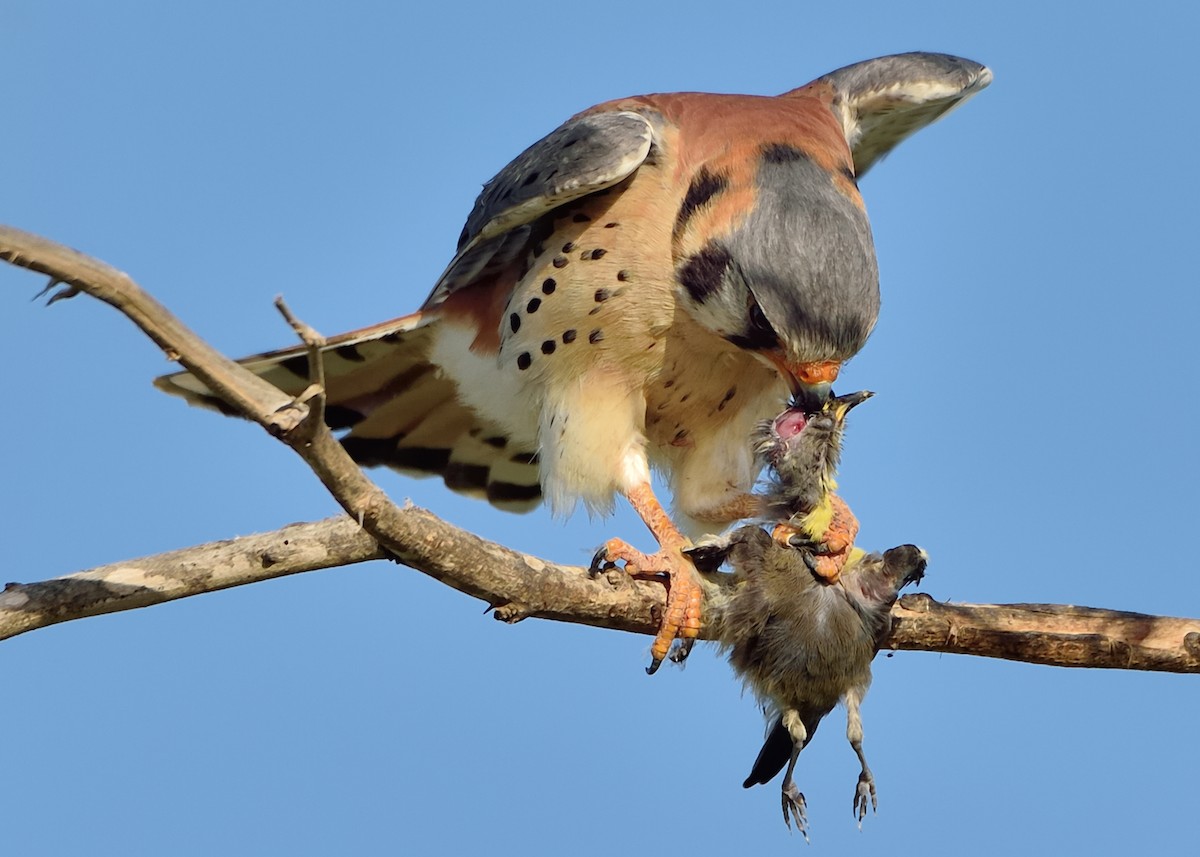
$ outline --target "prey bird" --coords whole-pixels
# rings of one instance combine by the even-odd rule
[[[866,391],[831,398],[814,414],[794,407],[759,426],[754,439],[756,453],[770,469],[761,518],[776,525],[771,536],[758,526],[742,527],[730,537],[688,551],[700,569],[713,570],[727,560],[734,569],[734,585],[710,593],[711,622],[716,640],[729,651],[730,663],[771,714],[775,722],[744,786],[767,783],[787,765],[782,790],[783,819],[808,836],[805,801],[793,778],[796,761],[821,721],[840,700],[847,708],[847,736],[862,766],[852,807],[861,825],[869,804],[877,807],[875,783],[863,753],[860,705],[871,680],[870,664],[891,628],[890,611],[902,586],[922,578],[928,557],[912,544],[869,555],[853,545],[858,523],[833,491],[848,411],[873,395]],[[853,521],[853,531],[840,525]],[[686,656],[685,640],[679,656]]]
[[[603,556],[638,571],[668,575],[668,602],[652,651],[652,672],[677,636],[693,640],[699,630],[701,593],[699,577],[682,552],[691,533],[711,532],[755,513],[755,459],[745,442],[756,422],[778,412],[791,393],[823,402],[842,364],[861,349],[876,322],[879,304],[877,263],[858,180],[904,138],[958,106],[990,83],[992,72],[978,63],[941,53],[908,53],[852,64],[778,96],[677,93],[620,98],[585,110],[524,151],[484,186],[460,236],[456,254],[417,313],[330,339],[325,350],[326,418],[356,462],[442,476],[448,486],[510,509],[529,509],[545,497],[555,512],[566,513],[580,500],[592,511],[606,512],[618,493],[628,500],[660,545],[647,556],[618,540],[607,542]],[[288,393],[308,387],[306,348],[247,357],[242,363]],[[220,408],[210,390],[185,372],[158,379],[160,388]],[[668,476],[676,510],[671,517],[650,486],[652,464]]]
[[[873,395],[868,390],[828,399],[816,414],[804,414],[801,409],[790,408],[774,419],[760,424],[754,436],[755,451],[768,466],[769,479],[766,492],[762,497],[762,518],[777,522],[772,535],[780,542],[804,550],[812,572],[830,583],[835,582],[845,564],[854,556],[858,522],[845,502],[836,493],[836,472],[840,458],[846,417],[850,410]]]
[[[847,711],[847,737],[861,764],[852,810],[861,825],[868,806],[877,807],[876,786],[862,748],[863,731],[859,708],[871,681],[870,663],[891,629],[890,611],[902,586],[921,580],[928,560],[923,550],[910,544],[862,556],[849,563],[835,584],[828,584],[812,572],[801,550],[783,546],[759,527],[747,526],[735,531],[727,557],[735,572],[735,583],[729,593],[713,602],[716,637],[729,651],[731,665],[764,705],[774,723],[743,787],[767,783],[786,767],[781,796],[784,821],[807,835],[806,802],[793,777],[798,756],[814,735],[818,725],[840,700]]]

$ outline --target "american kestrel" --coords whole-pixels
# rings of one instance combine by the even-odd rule
[[[650,654],[656,667],[677,635],[694,639],[699,627],[700,583],[681,550],[689,534],[721,528],[758,510],[749,494],[758,469],[748,441],[755,423],[780,411],[790,393],[822,402],[843,363],[863,346],[876,321],[880,298],[873,242],[857,179],[905,137],[951,110],[991,82],[991,71],[975,62],[943,54],[911,53],[859,62],[775,97],[694,93],[648,95],[619,99],[587,109],[527,149],[484,186],[460,236],[456,254],[417,313],[331,339],[326,354],[327,418],[357,462],[443,476],[448,486],[513,510],[531,509],[544,496],[554,512],[567,513],[580,499],[591,511],[609,511],[616,493],[627,497],[660,545],[649,557],[614,539],[605,555],[669,577],[668,609]],[[247,358],[244,364],[287,392],[307,386],[305,351],[296,348]],[[219,408],[202,384],[184,373],[158,379],[161,388]],[[669,516],[650,486],[652,465],[668,475],[676,517]]]

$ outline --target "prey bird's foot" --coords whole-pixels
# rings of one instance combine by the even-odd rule
[[[875,783],[872,774],[865,769],[859,776],[854,801],[854,812],[860,830],[867,811],[868,799],[873,813],[877,813],[877,799]]]
[[[694,646],[695,642],[694,638],[679,639],[671,650],[669,656],[669,660],[673,663],[681,666],[685,664]]]
[[[786,522],[776,525],[772,532],[772,538],[783,547],[800,551],[804,562],[813,574],[827,584],[833,584],[837,582],[848,557],[852,544],[843,546],[831,545],[823,540],[815,539]]]
[[[788,780],[784,785],[782,791],[782,809],[785,823],[790,831],[794,820],[796,829],[804,836],[805,840],[809,842],[805,798],[793,781]]]
[[[699,633],[703,592],[697,572],[683,552],[686,542],[665,545],[655,554],[643,554],[619,539],[612,539],[599,550],[593,559],[591,568],[594,573],[617,562],[623,562],[625,571],[630,575],[640,577],[666,575],[667,601],[662,622],[651,648],[651,663],[646,672],[653,675],[667,656],[676,637],[681,638],[686,647],[680,660],[685,659]]]

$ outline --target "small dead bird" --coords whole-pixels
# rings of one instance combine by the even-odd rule
[[[714,601],[714,627],[721,646],[728,649],[731,664],[775,721],[743,787],[767,783],[787,765],[782,790],[784,821],[808,835],[804,798],[792,778],[799,752],[809,743],[818,725],[840,700],[847,708],[847,736],[862,766],[852,808],[861,825],[869,801],[873,809],[877,804],[875,784],[861,747],[863,734],[859,708],[871,680],[870,664],[891,627],[890,611],[902,586],[921,580],[928,561],[924,551],[910,544],[863,556],[848,564],[835,584],[827,584],[811,570],[802,550],[783,546],[757,526],[738,529],[730,541],[728,559],[735,571],[735,586]]]
[[[715,637],[728,652],[732,666],[761,701],[774,723],[743,787],[767,783],[787,765],[782,791],[784,821],[807,835],[805,800],[792,778],[799,754],[811,739],[820,721],[841,701],[847,706],[847,736],[862,765],[852,807],[859,823],[877,802],[874,780],[863,754],[860,705],[871,680],[870,664],[891,627],[890,611],[902,587],[922,579],[928,558],[919,547],[907,545],[868,555],[853,546],[858,523],[834,491],[846,413],[872,394],[863,392],[829,399],[815,414],[792,408],[760,427],[755,437],[756,451],[771,469],[763,506],[765,522],[776,524],[771,536],[755,525],[741,528],[725,541],[696,547],[690,554],[700,569],[714,570],[727,560],[734,570],[733,585],[711,595],[710,606]]]

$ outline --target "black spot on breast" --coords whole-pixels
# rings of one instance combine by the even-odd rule
[[[723,398],[717,406],[717,411],[723,411],[729,401],[733,398],[736,393],[736,386],[729,389],[725,394]]]
[[[527,352],[522,352],[517,359],[517,366],[519,370],[527,370],[531,364],[532,360],[531,355]]]
[[[574,250],[576,245],[572,242],[568,242],[563,245],[561,249],[563,253],[569,253]]]
[[[511,314],[509,319],[511,331],[515,333],[519,330],[521,323],[521,319],[519,314],[515,312]]]
[[[725,273],[732,261],[729,253],[724,247],[710,242],[696,254],[688,259],[676,275],[695,303],[703,303],[720,289]]]
[[[617,272],[617,277],[618,281],[625,282],[630,280],[630,273],[626,270],[621,270]]]
[[[597,260],[603,257],[607,252],[607,250],[603,248],[597,248],[592,250],[589,254],[585,252],[584,257],[585,259],[589,258],[593,260]]]
[[[539,457],[538,453],[524,451],[513,454],[510,459],[513,463],[535,465],[539,463]]]
[[[547,295],[554,293],[557,285],[556,280],[552,278],[548,278],[543,281],[541,288],[542,292]]]
[[[612,294],[610,290],[606,288],[600,288],[595,291],[594,296],[594,302],[601,303],[609,299]]]
[[[589,334],[588,339],[589,343],[594,344],[603,340],[604,336],[601,329],[594,329]]]
[[[670,379],[665,381],[663,385],[664,388],[667,389],[671,388],[676,383],[674,379]]]
[[[577,337],[577,331],[574,329],[568,329],[562,333],[562,340],[564,344],[569,344],[574,342]]]
[[[553,340],[546,340],[541,343],[541,353],[549,355],[555,352],[557,343]]]
[[[359,351],[356,345],[350,344],[339,346],[335,349],[336,354],[343,359],[354,362],[362,362],[366,359]]]
[[[526,311],[531,314],[537,312],[541,304],[541,299],[536,297],[529,299],[526,307]]]
[[[609,222],[604,225],[604,228],[609,229],[619,226],[619,223],[615,222]]]
[[[568,264],[568,259],[564,256],[560,255],[555,257],[552,261],[553,266],[560,269],[564,267]]]
[[[675,239],[682,233],[688,222],[699,209],[728,188],[728,179],[723,175],[713,173],[703,166],[691,182],[676,217],[673,233]]]
[[[809,155],[799,148],[791,145],[778,143],[764,146],[762,152],[762,158],[766,163],[783,164],[808,159]]]
[[[484,443],[498,449],[502,449],[507,445],[508,439],[504,436],[491,436],[483,439]]]

